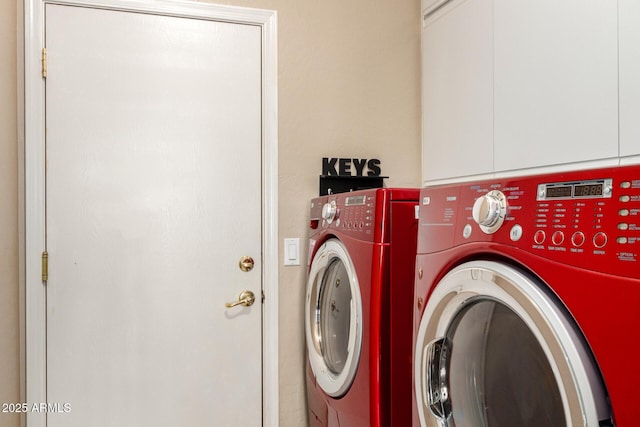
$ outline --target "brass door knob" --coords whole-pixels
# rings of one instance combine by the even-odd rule
[[[251,271],[254,267],[255,264],[253,259],[248,256],[244,256],[240,258],[239,263],[239,267],[242,271],[246,272]]]
[[[227,308],[231,308],[240,305],[247,307],[252,305],[255,301],[255,296],[253,292],[249,290],[244,291],[239,294],[238,299],[239,300],[229,303],[224,304]]]

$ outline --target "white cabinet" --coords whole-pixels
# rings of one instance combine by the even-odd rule
[[[494,0],[494,73],[495,171],[503,171],[617,157],[618,151],[617,5],[615,1],[589,0],[535,0],[528,1]]]
[[[640,24],[640,2],[636,0],[619,0],[619,53],[620,123],[620,156],[640,155]]]
[[[429,1],[425,5],[435,5],[435,13],[423,12],[422,52],[423,68],[422,94],[423,106],[422,112],[423,134],[423,180],[428,181],[490,172],[493,168],[493,114],[492,109],[493,75],[492,52],[492,21],[491,0],[453,0],[440,7],[439,2]]]
[[[573,164],[572,169],[584,162],[640,154],[640,70],[640,2],[636,0],[620,0],[620,118],[618,108],[618,5],[616,1],[591,0],[423,0],[422,64],[423,68],[423,179],[430,182],[547,166]],[[618,125],[620,119],[620,144]]]

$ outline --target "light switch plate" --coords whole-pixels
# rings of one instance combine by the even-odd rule
[[[284,266],[293,266],[300,265],[300,238],[284,238]]]

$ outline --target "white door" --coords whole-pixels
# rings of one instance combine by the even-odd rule
[[[47,402],[60,405],[47,416],[47,427],[155,426],[258,426],[262,421],[261,302],[261,28],[257,26],[83,7],[46,5],[45,36],[48,65],[46,81],[46,242],[49,259],[49,275],[46,288]],[[257,302],[250,306],[224,307],[246,289],[254,294]],[[256,261],[252,271],[241,271],[238,261],[245,255]]]
[[[509,0],[494,0],[492,6],[494,21],[492,36],[493,40],[494,83],[494,138],[493,142],[495,171],[500,172],[613,158],[618,155],[619,106],[618,91],[618,18],[617,2],[575,0],[559,2],[553,0],[516,2]]]
[[[441,0],[436,7],[423,13],[422,46],[422,93],[423,107],[422,118],[423,134],[422,169],[425,182],[493,172],[493,83],[492,42],[493,8],[491,0],[475,0],[471,1],[450,1],[444,4]]]
[[[619,0],[618,5],[618,34],[619,87],[618,91],[619,101],[619,155],[623,157],[634,156],[640,156],[640,123],[637,119],[640,114],[640,82],[637,77],[640,72],[640,28],[637,24],[640,20],[640,2],[633,0]],[[631,158],[630,163],[637,163],[637,159]]]

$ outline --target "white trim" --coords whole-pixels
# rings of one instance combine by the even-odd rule
[[[278,303],[279,299],[278,272],[279,263],[278,254],[278,108],[277,63],[277,15],[275,11],[263,12],[263,15],[263,140],[263,258],[264,268],[263,287],[265,295],[263,318],[263,427],[277,427],[279,423],[279,311]]]
[[[41,77],[40,51],[43,45],[44,31],[43,7],[32,1],[25,1],[24,7],[24,144],[22,148],[24,153],[24,206],[25,212],[24,229],[24,252],[21,264],[24,270],[25,316],[25,335],[26,403],[46,402],[46,343],[45,332],[46,294],[39,277],[41,253],[44,249],[44,157],[44,83]],[[46,416],[40,413],[29,413],[25,416],[28,426],[40,425],[45,426]]]
[[[633,165],[640,164],[640,155],[635,155],[633,156],[625,156],[620,158],[620,164],[621,166],[626,165]]]
[[[24,2],[18,2],[16,22],[18,26],[17,43],[17,90],[18,142],[19,148],[18,152],[19,190],[18,226],[19,232],[19,304],[20,374],[20,402],[27,402],[26,393],[26,312],[25,277],[25,194],[20,190],[25,189],[25,160],[24,145],[25,129],[24,122],[25,118],[24,113],[25,74],[24,61],[25,36],[24,29]],[[26,417],[20,417],[20,427],[26,427]]]
[[[123,10],[257,25],[262,28],[263,57],[262,113],[263,117],[263,289],[265,296],[263,311],[263,426],[276,427],[279,423],[278,315],[278,144],[277,83],[277,13],[273,11],[199,3],[189,1],[151,0],[25,0],[23,13],[24,39],[19,38],[19,55],[24,54],[24,69],[19,62],[20,75],[24,77],[24,98],[19,100],[20,114],[24,114],[23,126],[20,130],[22,167],[22,197],[21,204],[24,208],[24,237],[20,250],[21,290],[25,294],[21,334],[22,345],[25,349],[23,396],[25,402],[33,403],[46,402],[46,330],[46,293],[41,281],[41,254],[45,247],[44,206],[45,195],[44,150],[45,119],[44,108],[44,82],[41,76],[41,50],[44,45],[44,9],[46,4],[55,4]],[[28,426],[46,426],[45,414],[28,413],[25,420]]]

